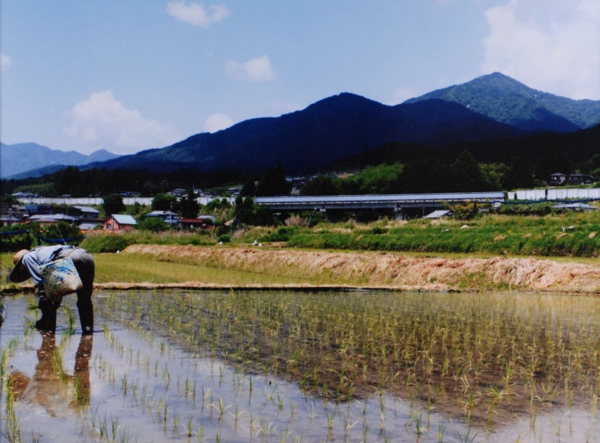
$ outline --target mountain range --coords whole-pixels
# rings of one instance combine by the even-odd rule
[[[535,90],[503,74],[492,73],[463,84],[437,90],[394,106],[388,106],[355,94],[344,93],[323,99],[302,110],[276,117],[249,119],[217,133],[200,133],[167,147],[142,151],[137,154],[93,160],[84,165],[79,163],[80,169],[98,168],[117,169],[122,168],[158,171],[174,171],[184,168],[197,168],[204,171],[235,170],[258,172],[280,165],[287,175],[317,172],[339,162],[391,143],[424,145],[436,149],[488,140],[512,139],[547,132],[565,134],[588,129],[600,124],[600,101],[570,99]],[[3,147],[2,177],[15,175],[15,168],[4,161],[5,144]],[[35,158],[29,151],[26,157]]]
[[[119,156],[106,150],[98,150],[89,155],[82,154],[75,151],[63,151],[54,149],[34,143],[25,143],[8,145],[0,142],[0,176],[4,178],[8,178],[24,174],[24,176],[40,176],[49,173],[54,172],[67,166],[80,166],[95,162],[101,162],[113,159]]]

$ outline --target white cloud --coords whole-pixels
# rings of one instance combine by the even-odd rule
[[[596,22],[600,22],[600,3],[596,0],[581,0],[578,9],[581,13],[596,21]]]
[[[230,15],[230,11],[224,4],[218,4],[206,6],[199,3],[183,1],[170,1],[167,6],[167,13],[172,16],[180,20],[200,27],[207,28],[212,24],[221,21]]]
[[[93,93],[86,99],[76,104],[70,112],[72,119],[71,125],[62,129],[67,136],[83,141],[92,145],[92,149],[105,148],[120,154],[127,154],[150,148],[161,147],[171,144],[181,139],[180,134],[170,126],[144,118],[139,111],[127,109],[122,103],[114,98],[111,90]]]
[[[225,129],[233,125],[234,121],[227,116],[223,114],[218,113],[212,115],[207,118],[204,125],[204,129],[208,132],[212,133],[221,130]]]
[[[574,8],[572,0],[551,0],[540,9],[537,0],[512,0],[505,5],[492,8],[486,12],[486,17],[492,31],[484,41],[485,51],[485,60],[481,67],[484,73],[499,71],[515,78],[534,88],[577,99],[583,98],[600,99],[600,7],[597,0],[579,0]]]
[[[3,71],[7,69],[11,66],[12,63],[10,57],[1,52],[0,51],[0,70]]]
[[[225,70],[226,74],[232,77],[240,80],[244,80],[252,82],[266,82],[276,80],[276,75],[272,68],[270,60],[267,55],[263,55],[263,56],[255,58],[246,62],[241,63],[230,60],[225,63]]]

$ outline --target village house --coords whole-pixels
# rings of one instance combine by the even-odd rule
[[[214,226],[216,219],[213,215],[200,215],[195,218],[182,218],[182,227],[189,230],[200,229],[209,229],[214,228]]]
[[[112,214],[104,221],[103,226],[103,230],[108,231],[120,232],[133,230],[137,226],[137,222],[132,216],[128,215]]]
[[[101,223],[100,216],[100,212],[94,208],[86,206],[81,206],[75,205],[69,207],[68,211],[69,215],[71,215],[78,218],[81,222],[85,222],[92,223],[94,222]]]
[[[143,217],[148,218],[159,218],[165,222],[166,224],[171,226],[175,225],[179,225],[181,221],[179,217],[176,213],[171,211],[156,210],[148,213]]]

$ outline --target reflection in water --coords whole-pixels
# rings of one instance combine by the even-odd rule
[[[198,292],[186,295],[189,305],[178,304],[180,294],[175,291],[166,293],[114,293],[99,293],[98,322],[102,331],[94,336],[93,359],[91,337],[82,337],[80,341],[62,331],[60,318],[56,336],[39,336],[26,321],[27,299],[10,298],[7,302],[10,314],[0,333],[3,385],[0,389],[0,441],[54,441],[78,443],[167,441],[186,443],[199,441],[254,442],[350,442],[447,443],[470,442],[477,443],[600,442],[600,423],[595,401],[560,405],[549,384],[535,384],[548,392],[542,400],[547,407],[514,413],[506,420],[499,418],[496,410],[492,410],[493,427],[457,419],[438,403],[430,404],[418,394],[414,381],[410,386],[415,389],[413,396],[394,395],[384,390],[345,402],[335,402],[302,388],[302,384],[274,373],[251,370],[241,364],[207,356],[206,348],[214,346],[219,330],[203,343],[194,343],[191,335],[174,333],[177,322],[187,318],[173,316],[173,307],[209,307],[209,300]],[[600,300],[591,298],[521,297],[502,294],[502,302],[514,303],[517,314],[527,323],[548,310],[555,314],[556,330],[566,330],[570,346],[587,336],[600,344],[596,320],[600,317]],[[209,313],[229,323],[228,340],[247,338],[252,329],[244,336],[235,332],[233,321],[240,321],[239,316],[217,316],[218,303],[239,306],[239,298],[223,293],[214,295],[215,309]],[[516,397],[512,383],[513,395],[493,385],[472,400],[494,405],[496,397],[531,403],[530,397]],[[170,316],[164,327],[145,328],[144,313],[138,314],[136,307],[161,306],[163,316]],[[462,295],[423,296],[429,303],[423,305],[423,313],[434,312],[438,301],[474,301]],[[410,294],[385,298],[374,294],[361,294],[365,301],[408,301]],[[331,294],[324,299],[336,298],[346,304],[353,299],[346,294]],[[195,316],[189,327],[197,331],[204,319]],[[597,347],[577,346],[583,356]],[[22,386],[17,386],[16,369],[24,374]],[[579,361],[573,354],[570,366],[574,372]],[[482,300],[489,303],[498,299],[487,294]],[[7,389],[9,374],[13,383],[10,394]],[[585,386],[598,380],[591,375]],[[307,295],[298,298],[306,307]],[[12,393],[19,396],[15,402],[10,399]],[[593,374],[594,367],[586,369],[586,374]],[[525,310],[533,301],[535,309]],[[386,304],[389,313],[394,304]],[[572,310],[581,314],[571,317]],[[248,296],[243,301],[256,301]],[[55,391],[64,391],[61,398]],[[480,308],[475,314],[487,312]],[[290,299],[283,294],[278,299]]]
[[[37,351],[38,362],[35,368],[35,373],[31,378],[22,372],[17,370],[10,373],[7,384],[16,401],[41,406],[53,417],[64,417],[89,404],[90,400],[90,374],[89,363],[92,352],[93,335],[82,336],[76,353],[73,376],[64,371],[61,349],[56,347],[56,335],[51,332],[41,332],[42,340],[41,346]]]

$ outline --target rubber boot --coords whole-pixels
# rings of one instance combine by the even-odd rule
[[[45,294],[40,294],[38,306],[42,313],[42,317],[35,323],[35,328],[41,331],[55,332],[56,327],[56,320],[57,314],[56,312],[57,308],[54,302],[46,297]]]

